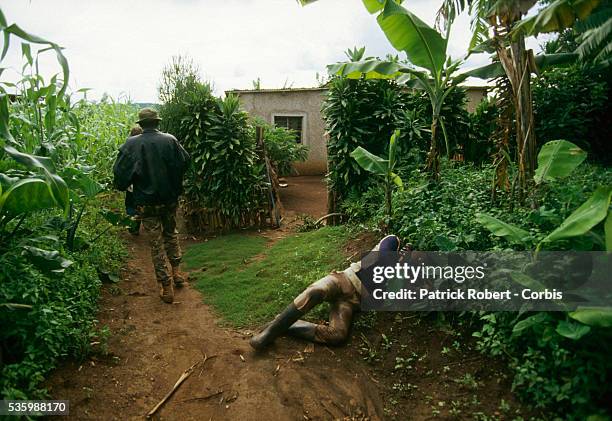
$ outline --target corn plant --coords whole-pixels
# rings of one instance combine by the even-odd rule
[[[33,155],[27,152],[27,146],[33,146],[29,139],[36,138],[40,147],[43,143],[45,135],[43,130],[53,131],[58,97],[63,97],[67,86],[69,72],[67,62],[58,45],[26,32],[16,24],[9,25],[4,15],[0,9],[0,30],[4,38],[4,48],[0,56],[0,63],[5,57],[13,37],[22,39],[22,52],[31,68],[34,62],[32,57],[31,44],[44,46],[36,54],[36,60],[39,53],[54,51],[63,72],[63,79],[60,83],[55,76],[49,85],[41,86],[42,79],[37,74],[33,74],[23,80],[23,84],[29,84],[26,90],[27,98],[32,104],[32,114],[37,123],[26,120],[31,127],[38,130],[38,136],[31,133],[35,130],[29,130],[26,141],[31,144],[26,145],[14,137],[11,131],[11,120],[9,96],[5,88],[15,85],[5,82],[0,82],[0,146],[3,150],[4,156],[0,155],[0,159],[7,157],[17,164],[14,170],[0,174],[0,229],[17,216],[23,218],[31,212],[52,207],[60,207],[67,211],[69,205],[68,188],[63,179],[57,175],[51,158]],[[45,103],[49,106],[43,116],[40,101]],[[17,147],[25,145],[26,152],[20,152]]]

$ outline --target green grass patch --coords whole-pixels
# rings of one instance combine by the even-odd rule
[[[348,240],[350,235],[344,227],[325,227],[315,231],[300,233],[280,240],[267,248],[268,240],[259,236],[234,234],[217,238],[188,248],[184,256],[185,268],[191,271],[196,280],[196,287],[203,293],[204,301],[210,304],[232,325],[238,327],[248,327],[258,325],[274,316],[308,285],[335,269],[341,270],[347,265],[341,248]]]

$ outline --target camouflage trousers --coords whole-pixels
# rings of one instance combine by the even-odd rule
[[[138,213],[149,241],[154,268],[157,281],[163,284],[168,284],[172,278],[167,266],[167,259],[172,267],[178,267],[181,261],[181,251],[178,239],[178,235],[176,219],[177,204],[169,205],[139,206]]]
[[[315,282],[295,298],[293,302],[297,309],[303,313],[307,312],[317,305],[325,301],[330,303],[329,325],[317,324],[315,327],[315,337],[313,341],[326,344],[338,344],[346,340],[348,336],[352,320],[353,314],[360,304],[360,293],[343,272],[334,272],[329,275]]]

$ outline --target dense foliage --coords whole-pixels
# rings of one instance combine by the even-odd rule
[[[336,76],[331,82],[329,91],[322,110],[329,136],[328,149],[329,170],[328,181],[339,207],[346,198],[354,197],[366,191],[374,182],[350,155],[356,147],[361,147],[375,155],[384,156],[388,154],[388,140],[395,129],[400,129],[400,135],[397,140],[397,166],[399,174],[407,174],[424,165],[429,144],[430,130],[432,119],[431,103],[426,94],[418,90],[410,90],[392,80],[368,79],[350,79]],[[441,109],[440,120],[444,123],[449,141],[447,154],[462,160],[465,152],[473,142],[470,137],[471,129],[470,117],[465,108],[466,99],[465,90],[455,89],[448,94]],[[476,155],[474,159],[482,159],[483,152],[479,151]]]
[[[494,136],[498,128],[498,117],[499,109],[496,98],[484,98],[478,105],[474,113],[469,114],[469,136],[463,151],[464,155],[465,161],[480,164],[485,164],[490,163],[492,157],[496,151]]]
[[[99,104],[77,101],[67,94],[68,66],[59,46],[29,34],[14,24],[8,26],[0,10],[0,23],[7,49],[11,38],[20,38],[24,62],[22,79],[17,85],[0,80],[0,393],[4,398],[23,399],[45,397],[45,391],[38,388],[44,377],[63,357],[83,357],[90,351],[99,327],[95,319],[96,305],[102,278],[107,279],[118,273],[125,251],[112,225],[105,221],[107,198],[99,195],[110,178],[110,169],[118,146],[126,137],[134,112],[132,106],[104,101]],[[62,77],[45,78],[37,72],[39,56],[50,50],[54,52],[62,69]],[[13,95],[9,95],[6,88],[13,88]],[[40,46],[40,51],[32,51],[33,46]]]
[[[447,165],[443,166],[440,183],[432,183],[425,174],[417,173],[405,181],[404,191],[395,192],[393,207],[394,211],[390,229],[420,250],[501,250],[510,248],[523,249],[529,246],[510,243],[490,233],[478,220],[478,214],[486,213],[522,228],[534,238],[541,238],[559,226],[570,214],[587,200],[598,186],[612,185],[612,170],[591,165],[580,167],[572,174],[572,178],[552,182],[539,187],[532,198],[536,206],[517,206],[508,200],[490,201],[490,182],[493,169],[489,167],[480,168],[469,165]],[[592,327],[587,335],[575,340],[556,334],[558,323],[568,321],[567,313],[534,313],[539,319],[527,325],[523,321],[531,314],[506,313],[474,313],[463,316],[471,318],[474,335],[478,337],[480,350],[508,360],[509,366],[514,373],[513,388],[529,403],[537,407],[569,414],[578,419],[598,412],[612,392],[609,381],[612,365],[609,358],[611,333],[610,328]],[[344,202],[343,208],[351,217],[354,222],[378,224],[385,216],[381,188],[372,187],[360,197],[354,197]],[[601,249],[602,244],[589,241],[590,233],[562,246],[573,248],[586,242],[594,249]],[[593,228],[593,237],[604,238],[603,221]]]
[[[360,145],[375,155],[385,155],[385,148],[391,134],[398,124],[399,115],[403,108],[401,97],[404,95],[398,85],[391,81],[381,80],[349,79],[337,77],[331,80],[329,92],[322,109],[329,137],[328,146],[329,185],[340,201],[352,192],[361,192],[366,189],[369,178],[368,173],[362,169],[349,154]]]
[[[201,82],[197,68],[189,59],[177,57],[164,70],[160,89],[162,129],[175,135],[183,144],[192,157],[192,163],[187,173],[185,183],[186,213],[192,229],[225,229],[262,223],[261,214],[268,206],[267,180],[262,152],[256,143],[255,128],[247,113],[241,109],[238,97],[230,95],[223,99],[214,97],[209,84]],[[290,171],[292,161],[306,159],[307,148],[295,142],[290,132],[284,129],[264,125],[264,140],[273,164],[284,173]]]
[[[293,166],[294,162],[304,162],[308,157],[309,148],[305,145],[296,142],[294,133],[286,128],[274,126],[260,119],[255,119],[254,125],[264,128],[263,139],[265,144],[267,155],[275,167],[278,175],[283,176],[295,175],[296,172]]]
[[[566,68],[559,68],[546,71],[533,83],[534,111],[536,119],[535,127],[538,141],[541,145],[548,141],[558,139],[565,139],[578,145],[589,152],[591,159],[610,164],[612,157],[611,136],[611,113],[609,97],[610,93],[609,72],[601,68],[588,65],[577,65]]]

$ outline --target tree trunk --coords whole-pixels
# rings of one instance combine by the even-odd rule
[[[391,183],[392,183],[389,176],[387,176],[385,182],[385,207],[387,220],[385,222],[386,226],[390,223],[392,214],[392,189],[393,187]]]
[[[430,148],[427,159],[426,168],[430,173],[433,179],[437,181],[439,178],[440,169],[439,150],[437,142],[437,131],[439,116],[434,116],[432,120],[431,129],[431,141]]]
[[[536,160],[536,142],[534,128],[534,121],[531,92],[530,78],[531,70],[530,65],[532,50],[525,50],[525,40],[523,35],[518,35],[516,39],[511,42],[509,49],[498,43],[497,52],[505,72],[511,84],[515,109],[518,175],[520,197],[523,198],[535,170]]]

